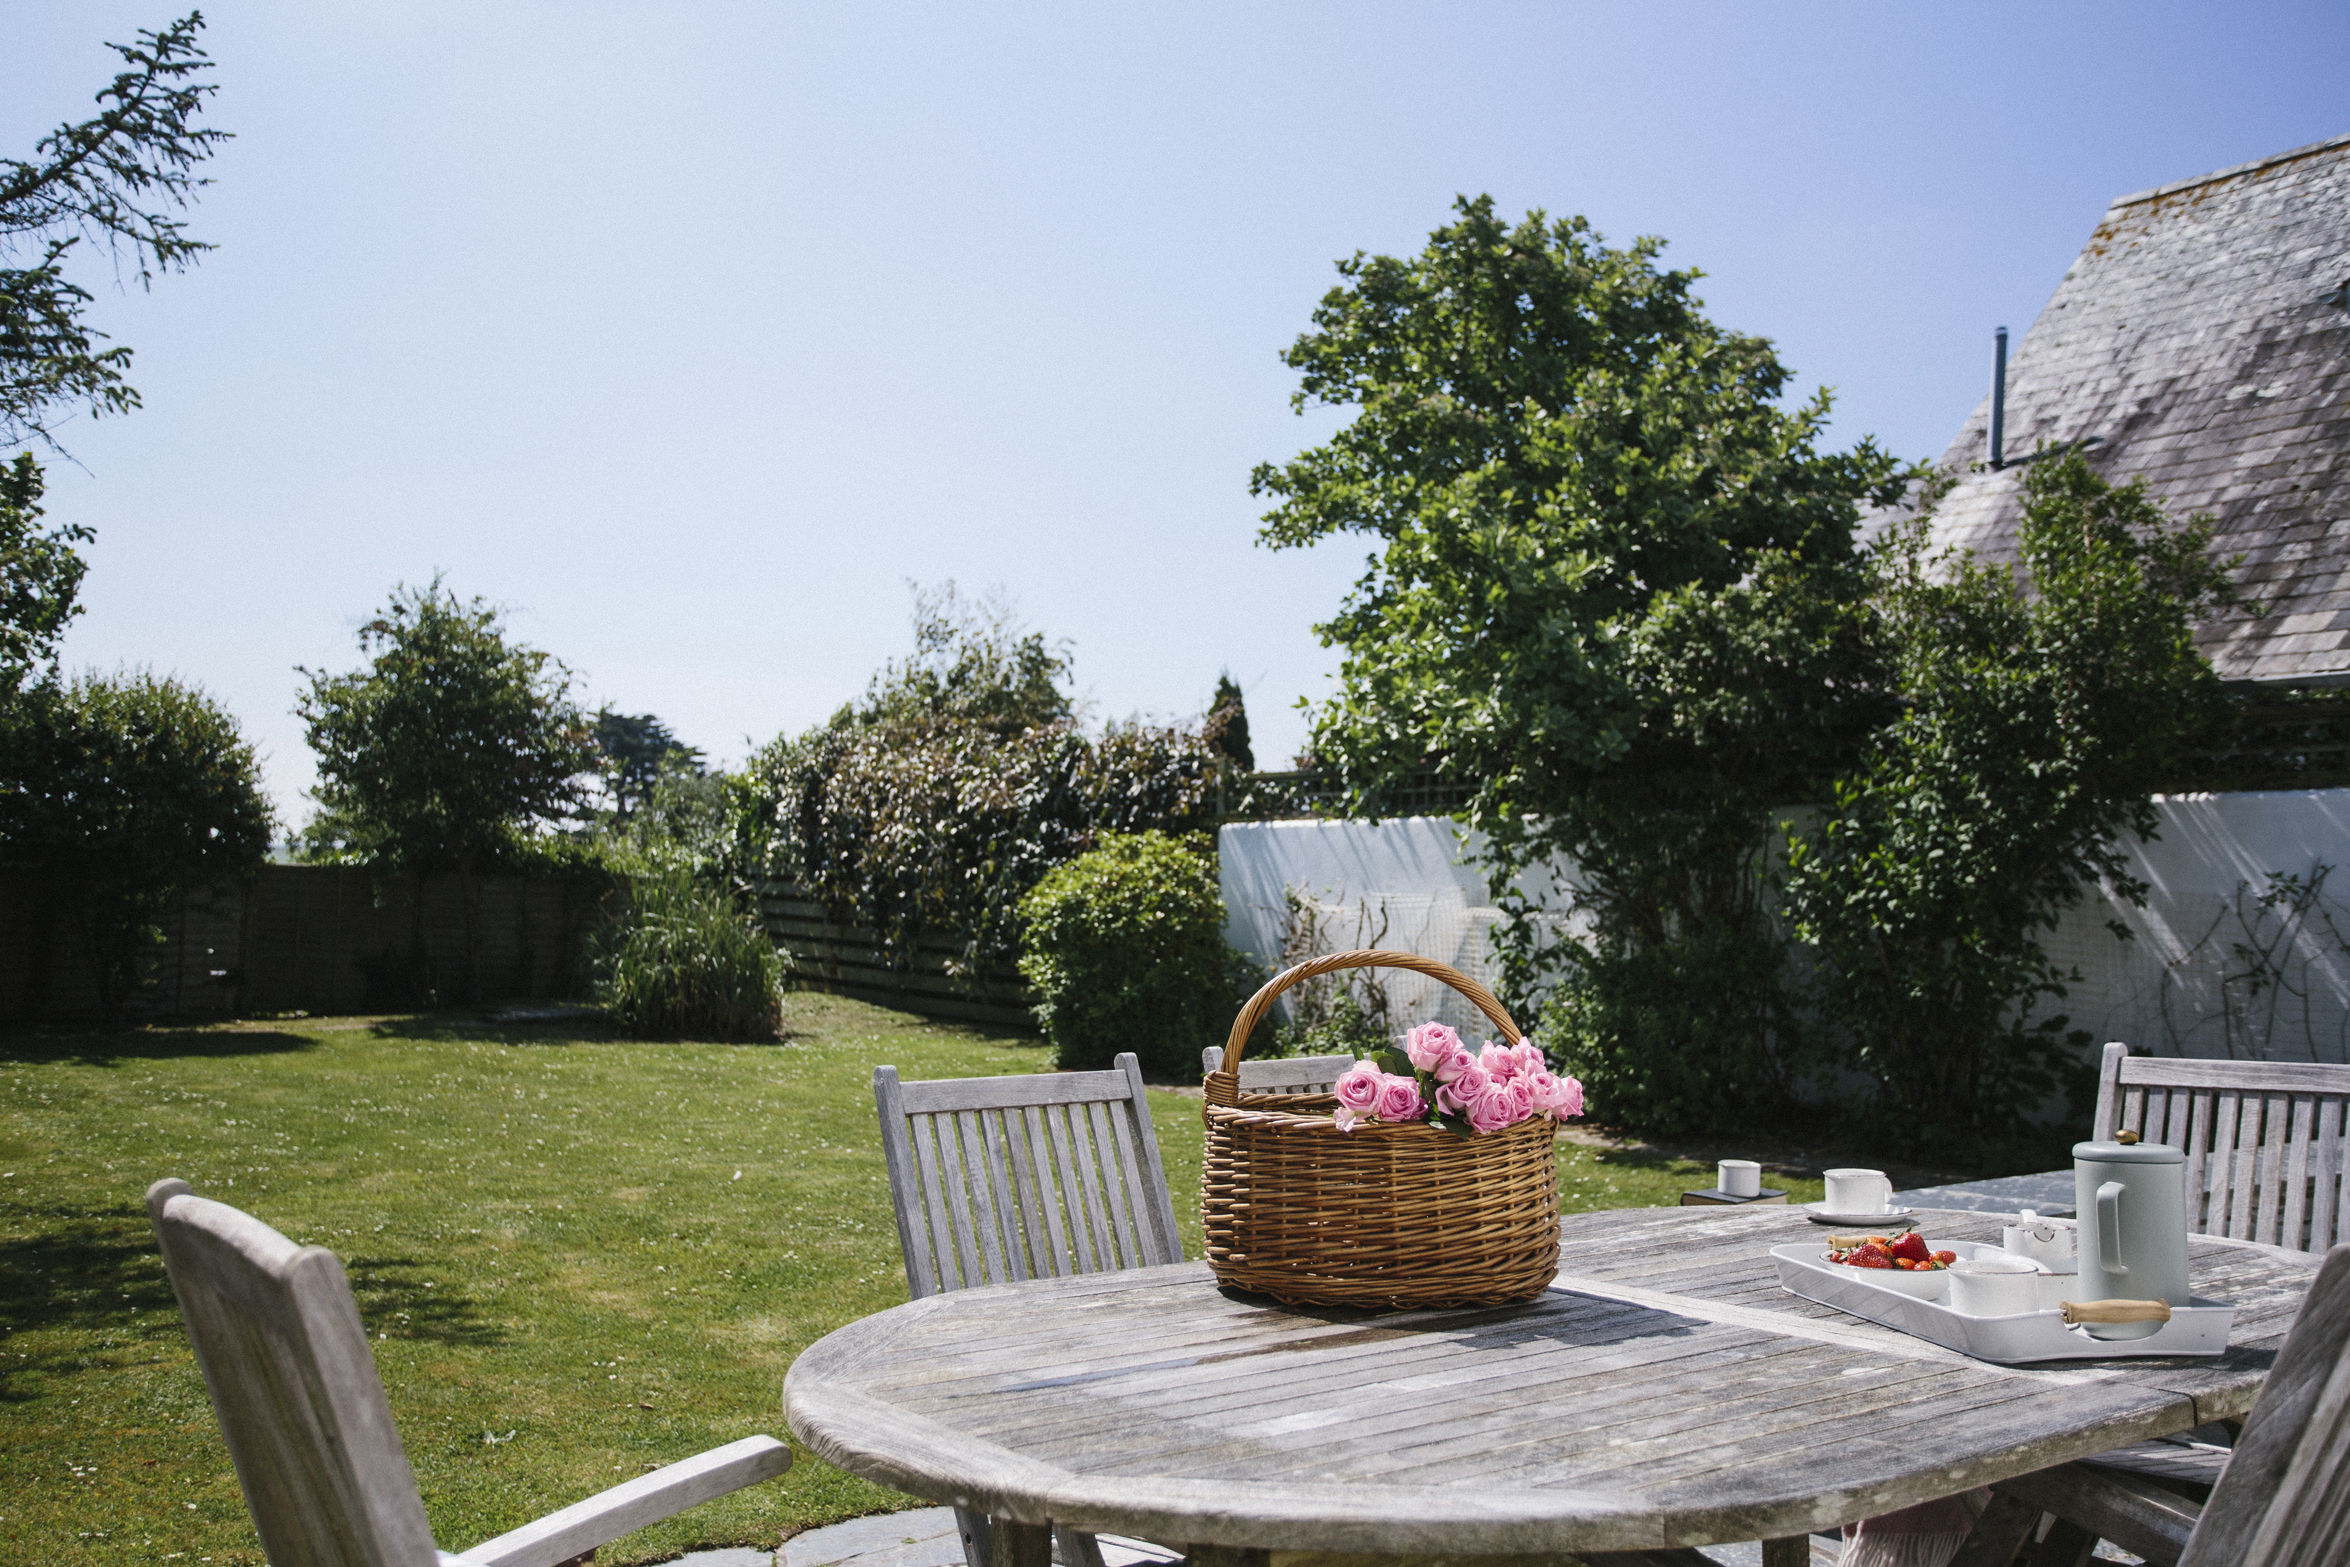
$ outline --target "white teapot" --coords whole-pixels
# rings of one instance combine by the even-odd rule
[[[2190,1305],[2182,1150],[2168,1145],[2114,1141],[2075,1144],[2079,1273],[2074,1298],[2085,1302],[2101,1300],[2165,1301],[2174,1308]],[[2083,1330],[2099,1339],[2122,1340],[2152,1336],[2163,1324],[2151,1320],[2087,1324]]]

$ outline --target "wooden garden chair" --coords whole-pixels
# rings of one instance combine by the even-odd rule
[[[1286,1059],[1243,1060],[1239,1069],[1239,1087],[1250,1093],[1287,1094],[1318,1094],[1330,1092],[1337,1077],[1357,1064],[1355,1056],[1340,1054]],[[1206,1046],[1201,1053],[1203,1075],[1212,1074],[1220,1068],[1225,1046]]]
[[[2004,1567],[2046,1511],[2073,1525],[2079,1537],[2100,1536],[2163,1567],[2339,1567],[2350,1560],[2350,1244],[2330,1249],[2207,1502],[2199,1504],[2130,1475],[2075,1463],[2002,1483],[1953,1567]]]
[[[272,1567],[552,1567],[707,1500],[783,1474],[791,1467],[791,1450],[769,1436],[750,1437],[659,1469],[454,1555],[437,1551],[342,1265],[330,1250],[300,1246],[241,1210],[195,1196],[186,1182],[166,1178],[148,1189],[147,1204],[176,1296],[253,1520]]]
[[[910,1293],[916,1299],[959,1288],[1181,1262],[1183,1250],[1136,1056],[1122,1052],[1110,1070],[901,1082],[893,1065],[878,1065],[873,1079],[885,1158]],[[990,1567],[989,1522],[984,1513],[955,1509],[968,1567]],[[1074,1567],[1104,1567],[1099,1542],[1090,1534],[1055,1526],[1055,1556]],[[1143,1542],[1118,1542],[1132,1552],[1175,1557]]]
[[[2350,1238],[2344,1210],[2345,1108],[2350,1101],[2350,1066],[2140,1057],[2116,1041],[2105,1046],[2092,1136],[2106,1139],[2123,1130],[2183,1149],[2190,1232],[2319,1252]]]

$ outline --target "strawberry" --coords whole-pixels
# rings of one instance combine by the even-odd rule
[[[1919,1263],[1932,1262],[1933,1255],[1920,1234],[1914,1230],[1904,1234],[1887,1248],[1889,1255]]]

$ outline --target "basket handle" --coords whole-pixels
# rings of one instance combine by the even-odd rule
[[[1523,1036],[1491,991],[1478,982],[1442,961],[1407,952],[1372,949],[1358,949],[1316,957],[1273,976],[1243,1007],[1231,1030],[1223,1058],[1213,1076],[1237,1079],[1237,1070],[1249,1035],[1276,998],[1299,983],[1328,972],[1359,967],[1396,967],[1435,977],[1464,996],[1498,1027],[1508,1044],[1516,1045]]]

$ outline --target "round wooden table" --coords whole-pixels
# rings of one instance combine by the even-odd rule
[[[1043,1562],[1049,1522],[1190,1547],[1201,1562],[1309,1555],[1517,1556],[1654,1551],[1729,1541],[1782,1540],[2247,1411],[2315,1270],[2317,1258],[2199,1237],[2192,1246],[2196,1292],[2238,1306],[2230,1352],[2215,1359],[2069,1361],[2032,1369],[1991,1366],[1781,1292],[1767,1248],[1820,1234],[1796,1209],[1747,1207],[1619,1210],[1564,1218],[1560,1286],[1523,1307],[1384,1314],[1295,1308],[1220,1293],[1203,1263],[952,1292],[894,1308],[832,1332],[797,1359],[784,1385],[788,1424],[814,1453],[860,1476],[996,1518],[997,1567]],[[1998,1216],[1930,1211],[1918,1219],[1933,1240],[1998,1240]]]

